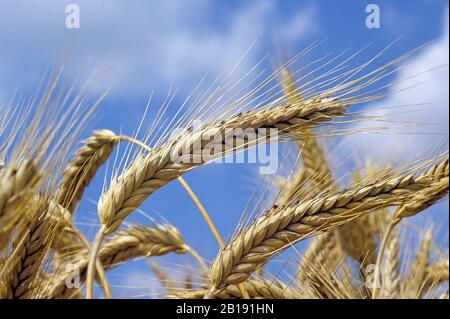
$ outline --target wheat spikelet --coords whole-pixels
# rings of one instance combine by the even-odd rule
[[[433,186],[443,181],[448,181],[448,158],[437,164],[432,168],[421,174],[410,173],[403,176],[390,179],[364,186],[313,199],[292,207],[285,207],[272,214],[263,215],[249,226],[245,231],[237,234],[225,249],[221,250],[212,265],[211,270],[211,276],[213,289],[219,289],[228,284],[237,284],[244,281],[254,270],[264,263],[275,253],[289,247],[292,243],[320,230],[327,230],[336,226],[343,221],[368,212],[372,209],[380,208],[402,203],[418,190]],[[440,179],[436,180],[434,174],[438,174]]]
[[[84,191],[92,179],[95,173],[98,169],[108,158],[112,152],[114,145],[118,143],[119,139],[112,131],[103,129],[94,131],[92,135],[83,142],[83,146],[78,150],[63,172],[63,176],[56,193],[56,201],[68,209],[72,214],[78,202],[81,198]]]

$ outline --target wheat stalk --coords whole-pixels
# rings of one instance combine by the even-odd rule
[[[221,250],[211,266],[211,275],[213,291],[219,289],[228,284],[237,284],[244,281],[254,270],[264,263],[275,253],[287,248],[295,242],[315,232],[328,230],[347,220],[366,213],[371,209],[380,208],[403,203],[413,194],[417,191],[429,187],[434,187],[436,183],[448,182],[448,158],[437,164],[432,168],[421,174],[410,173],[403,176],[390,179],[360,187],[313,199],[292,207],[285,207],[272,214],[263,215],[243,231],[237,234],[225,249]],[[439,179],[435,182],[433,174],[439,175]]]

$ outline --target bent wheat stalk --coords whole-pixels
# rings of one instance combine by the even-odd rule
[[[237,284],[246,280],[254,270],[266,262],[272,255],[289,247],[295,242],[320,231],[327,231],[340,225],[344,221],[348,221],[373,209],[405,203],[416,191],[435,186],[436,183],[446,182],[448,188],[448,157],[420,175],[413,171],[406,175],[359,187],[312,199],[292,207],[284,207],[273,213],[261,216],[243,231],[239,232],[225,248],[219,252],[211,267],[212,293],[229,284]]]

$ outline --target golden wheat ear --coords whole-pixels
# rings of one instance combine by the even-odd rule
[[[35,190],[38,184],[39,178],[39,174],[33,161],[27,160],[29,161],[24,161],[17,166],[16,167],[13,163],[0,172],[0,249],[2,249],[8,242],[9,235],[18,222],[23,216],[21,213],[32,197]]]
[[[83,146],[77,151],[64,170],[62,179],[57,189],[55,198],[57,202],[67,208],[73,214],[75,207],[82,196],[86,187],[88,186],[94,175],[101,165],[108,159],[112,152],[114,145],[119,142],[119,138],[111,130],[100,130],[92,132],[94,133],[83,142]]]
[[[126,228],[120,230],[108,239],[100,250],[98,256],[99,261],[105,270],[107,270],[139,257],[161,256],[172,252],[179,254],[191,254],[200,264],[201,268],[207,268],[199,256],[184,241],[180,233],[174,226],[167,224],[156,224],[151,227],[140,225],[131,225]],[[43,295],[44,298],[62,298],[73,295],[74,289],[66,288],[66,281],[72,274],[70,269],[75,268],[79,270],[80,276],[80,283],[83,284],[86,280],[89,257],[89,252],[85,250],[73,258],[66,263],[68,269],[59,269],[55,276],[49,276],[48,281],[44,286],[46,290]]]
[[[376,183],[353,188],[329,195],[320,196],[293,206],[283,207],[274,213],[262,215],[243,231],[237,234],[225,248],[219,252],[211,267],[211,275],[213,291],[218,290],[229,284],[237,284],[244,281],[259,267],[265,263],[273,255],[289,247],[296,242],[320,231],[329,231],[345,222],[362,215],[372,210],[405,203],[418,191],[434,187],[436,183],[446,181],[448,186],[448,157],[443,160],[421,174],[416,170],[402,176],[389,179]],[[444,169],[436,170],[436,167],[444,167]]]
[[[50,247],[52,241],[64,226],[64,221],[67,217],[60,214],[64,214],[58,206],[50,205],[47,198],[43,196],[36,196],[25,209],[28,211],[25,217],[27,221],[20,227],[14,241],[12,250],[3,268],[2,275],[5,279],[6,287],[6,298],[31,298],[35,292],[36,283],[39,279],[38,276],[42,261]]]

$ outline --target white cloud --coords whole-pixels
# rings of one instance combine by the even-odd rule
[[[346,137],[338,148],[348,157],[348,150],[360,150],[362,154],[387,162],[396,163],[406,158],[416,157],[421,158],[428,156],[430,151],[435,151],[439,148],[448,147],[449,111],[449,71],[448,67],[449,59],[449,23],[447,10],[443,25],[442,35],[433,43],[423,48],[413,57],[408,59],[407,63],[397,74],[398,83],[391,88],[391,92],[396,92],[403,88],[418,85],[418,86],[399,93],[395,93],[388,98],[376,102],[368,108],[377,111],[368,112],[369,115],[381,115],[388,119],[393,119],[405,122],[424,123],[418,127],[402,127],[400,135],[398,130],[385,130],[389,133],[382,133],[374,135],[356,135]],[[389,110],[380,111],[381,107],[395,107]],[[391,112],[401,112],[408,111],[401,114],[392,115]],[[359,127],[367,127],[367,123],[363,122]],[[407,108],[394,108],[401,106],[411,106]],[[399,122],[393,125],[400,125]]]
[[[288,43],[294,43],[299,40],[312,33],[313,34],[317,33],[318,29],[318,22],[317,24],[318,15],[317,8],[313,6],[308,6],[294,13],[294,15],[283,24],[279,28],[278,34]]]
[[[5,65],[0,70],[0,83],[14,83],[19,87],[23,85],[33,88],[45,67],[54,62],[55,56],[70,44],[69,72],[74,74],[86,60],[92,65],[103,65],[107,70],[97,83],[114,84],[113,93],[124,95],[148,94],[152,89],[166,88],[171,81],[188,89],[207,72],[212,79],[221,73],[229,71],[255,40],[260,47],[255,48],[240,69],[247,71],[262,54],[259,50],[268,45],[268,39],[275,28],[278,34],[286,34],[287,39],[297,41],[307,35],[314,10],[310,6],[295,12],[290,19],[279,16],[275,2],[271,0],[247,3],[218,16],[215,2],[203,0],[185,1],[138,1],[131,4],[127,1],[114,1],[105,5],[100,1],[79,1],[81,29],[68,31],[64,25],[66,1],[57,2],[40,0],[32,3],[25,1],[7,1],[0,3],[0,29],[9,31],[0,33],[0,42],[3,46],[0,52],[0,59]],[[272,49],[266,47],[265,54]]]

